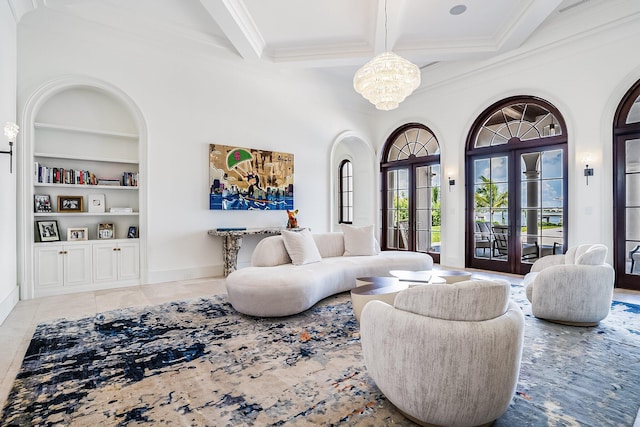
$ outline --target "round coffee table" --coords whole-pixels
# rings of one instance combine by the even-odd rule
[[[464,271],[450,270],[434,270],[433,273],[434,275],[444,279],[448,284],[456,283],[462,281],[470,280],[472,273]]]
[[[368,280],[371,283],[355,287],[351,291],[352,306],[356,318],[359,322],[362,309],[370,300],[378,300],[392,305],[398,292],[408,288],[408,283],[401,283],[396,277],[369,277],[365,278],[358,278],[357,282],[363,283]]]

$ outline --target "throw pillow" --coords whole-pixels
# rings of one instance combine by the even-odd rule
[[[294,265],[302,265],[310,263],[318,262],[321,260],[321,256],[314,241],[312,234],[308,229],[304,229],[298,232],[282,230],[281,233],[285,247]]]
[[[375,255],[379,253],[377,249],[376,242],[373,232],[373,225],[359,227],[343,224],[342,227],[344,238],[344,243],[345,249],[344,256],[366,256]]]

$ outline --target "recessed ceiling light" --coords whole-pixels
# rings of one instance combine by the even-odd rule
[[[463,13],[467,10],[467,6],[462,4],[454,6],[450,10],[450,14],[453,15],[459,15]]]

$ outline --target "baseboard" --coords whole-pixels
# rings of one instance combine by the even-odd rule
[[[223,276],[223,265],[214,265],[212,266],[206,266],[183,269],[173,270],[149,271],[148,274],[148,279],[147,283],[151,284],[158,283],[170,282],[203,278]]]
[[[8,296],[0,303],[0,326],[4,322],[19,301],[19,287],[15,286],[12,292],[10,292]]]

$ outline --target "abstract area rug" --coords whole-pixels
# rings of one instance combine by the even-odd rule
[[[152,307],[117,310],[75,321],[61,320],[38,326],[4,409],[0,425],[190,425],[195,426],[360,425],[365,426],[412,425],[384,397],[367,374],[361,354],[358,325],[354,318],[347,293],[327,298],[305,313],[285,318],[257,319],[238,314],[226,301],[226,296],[176,302]],[[525,344],[517,392],[507,412],[496,422],[495,426],[632,426],[640,405],[640,306],[614,302],[610,316],[595,328],[579,328],[553,324],[533,318],[521,286],[513,286],[512,298],[520,304],[526,315]]]

